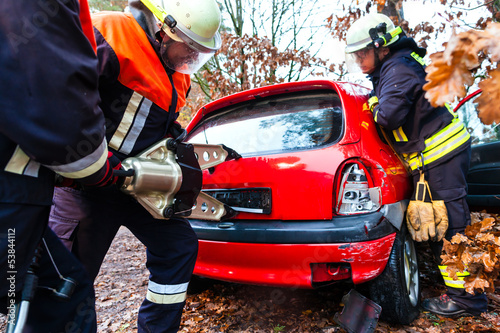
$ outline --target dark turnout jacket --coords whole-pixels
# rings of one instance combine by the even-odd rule
[[[0,1],[0,202],[51,205],[55,171],[71,178],[95,177],[98,181],[105,173],[107,150],[104,138],[104,118],[98,106],[99,100],[98,90],[97,59],[92,45],[82,32],[80,21],[80,6],[77,0],[47,2],[43,1]]]
[[[425,49],[418,47],[412,38],[402,36],[397,42],[389,46],[390,53],[369,77],[373,84],[374,94],[378,97],[379,103],[373,110],[374,120],[388,132],[395,150],[403,155],[413,169],[417,167],[417,153],[423,153],[424,160],[426,165],[441,161],[467,148],[469,135],[463,125],[448,107],[432,107],[430,103],[425,97],[423,86],[426,82],[425,65],[422,58],[425,54]]]

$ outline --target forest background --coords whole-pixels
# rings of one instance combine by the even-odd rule
[[[476,110],[468,110],[459,115],[473,136],[473,143],[500,140],[500,129],[497,125],[500,119],[500,111],[492,107],[500,102],[500,77],[497,65],[500,53],[500,27],[500,0],[336,0],[217,0],[223,15],[221,30],[223,45],[213,58],[197,73],[192,76],[193,84],[189,98],[179,117],[181,124],[186,125],[197,110],[210,101],[244,90],[272,84],[320,78],[354,82],[367,86],[371,85],[364,76],[347,72],[344,59],[345,35],[352,22],[369,12],[380,12],[387,15],[421,46],[426,47],[428,52],[424,59],[429,63],[428,72],[431,72],[428,97],[435,104],[456,103],[468,93],[478,89],[487,90],[479,99],[479,118]],[[128,0],[89,0],[91,11],[113,10],[124,11],[128,4]]]
[[[473,144],[500,140],[500,77],[500,70],[497,66],[500,56],[500,0],[353,0],[349,1],[315,0],[217,0],[221,9],[223,19],[221,27],[222,47],[200,71],[192,76],[193,85],[186,105],[181,111],[179,121],[184,127],[202,106],[216,99],[248,89],[279,83],[321,78],[358,83],[370,87],[370,83],[365,76],[348,72],[345,64],[344,53],[346,33],[352,23],[367,13],[378,12],[386,14],[421,46],[427,48],[428,52],[424,59],[428,64],[426,68],[428,82],[424,87],[427,97],[433,105],[456,104],[462,98],[479,88],[483,91],[475,101],[477,107],[464,109],[459,115],[471,133]],[[466,280],[466,288],[471,291],[476,290],[494,292],[494,283],[500,268],[500,221],[487,220],[468,231],[466,238],[455,237],[446,247],[446,262],[450,269],[451,277],[473,263],[479,268]],[[90,0],[91,11],[114,10],[127,10],[128,0]]]

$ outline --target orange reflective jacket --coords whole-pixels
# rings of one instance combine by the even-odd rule
[[[95,28],[99,31],[116,54],[120,65],[120,72],[118,78],[119,82],[150,100],[165,110],[169,110],[172,97],[172,86],[165,70],[157,54],[151,45],[149,40],[146,34],[141,27],[130,13],[112,12],[101,12],[92,15],[92,22]],[[185,100],[186,94],[190,86],[190,76],[180,73],[174,73],[173,78],[175,89],[177,90],[178,96],[176,111],[185,105]]]

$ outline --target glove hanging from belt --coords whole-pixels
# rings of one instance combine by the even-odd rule
[[[420,170],[420,179],[417,183],[415,191],[415,198],[410,201],[407,210],[406,218],[409,231],[413,239],[418,242],[430,240],[435,241],[440,241],[446,233],[448,226],[448,216],[446,207],[443,200],[433,200],[428,183],[424,177],[424,173]]]

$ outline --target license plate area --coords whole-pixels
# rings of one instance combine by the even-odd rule
[[[271,192],[270,188],[246,188],[242,189],[221,189],[201,190],[205,193],[226,204],[236,211],[243,212],[263,214],[270,214],[272,205]]]

